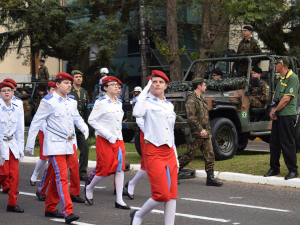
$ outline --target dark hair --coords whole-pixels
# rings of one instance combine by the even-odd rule
[[[197,89],[199,84],[201,87],[203,84],[203,82],[196,82],[198,83],[193,83],[192,86],[193,91]]]
[[[104,87],[108,87],[108,81],[107,83],[101,84],[101,91],[106,92],[106,89],[105,91]]]
[[[47,85],[47,86],[46,90],[50,91],[52,87],[53,89],[54,87]]]

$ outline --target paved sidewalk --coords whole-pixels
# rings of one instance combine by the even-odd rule
[[[221,172],[215,171],[215,178],[216,178],[227,181],[231,181],[247,183],[260,184],[264,184],[276,186],[284,186],[289,187],[300,188],[300,178],[296,178],[289,180],[284,180],[284,177],[266,177],[254,175],[245,174],[229,172]],[[36,163],[39,158],[40,157],[29,157],[25,156],[22,162],[29,163]],[[196,177],[206,177],[206,172],[203,170],[196,170]],[[140,164],[130,164],[130,170],[135,171],[139,170],[140,168]],[[96,167],[96,161],[89,161],[88,166],[88,167],[92,168]]]

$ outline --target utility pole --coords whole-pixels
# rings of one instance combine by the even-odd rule
[[[148,67],[147,52],[146,37],[145,18],[144,10],[145,8],[145,4],[144,0],[139,0],[139,6],[140,24],[140,43],[141,61],[141,83],[143,88],[146,86],[147,82],[147,76],[150,75],[148,71]]]

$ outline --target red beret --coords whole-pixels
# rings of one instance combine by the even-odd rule
[[[48,84],[48,86],[55,88],[56,87],[56,83],[52,81],[49,81]]]
[[[147,80],[149,80],[154,76],[158,76],[162,78],[168,83],[170,82],[170,81],[166,74],[161,71],[155,70],[154,69],[149,77],[147,77]]]
[[[17,83],[12,79],[8,78],[6,79],[4,79],[3,82],[8,82],[12,84],[16,87],[17,87]]]
[[[118,81],[117,81],[120,86],[121,84],[121,87],[123,87],[123,83],[118,79]]]
[[[62,73],[59,73],[56,75],[56,79],[66,80],[70,80],[70,81],[74,82],[74,78],[69,74],[64,72],[60,72]]]
[[[122,82],[118,79],[116,77],[110,76],[108,76],[102,79],[102,84],[110,82],[115,81],[119,84],[122,84]]]
[[[11,83],[5,82],[1,82],[0,84],[0,88],[7,87],[9,87],[13,89],[15,88]]]

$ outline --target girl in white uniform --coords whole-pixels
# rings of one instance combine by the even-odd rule
[[[95,176],[90,184],[86,181],[85,193],[87,202],[91,205],[93,204],[93,190],[96,185],[105,178],[115,173],[116,197],[115,207],[122,209],[130,209],[130,207],[125,204],[122,197],[123,184],[124,180],[125,160],[125,147],[122,135],[122,121],[124,113],[122,109],[122,101],[115,96],[118,94],[119,81],[116,77],[108,76],[102,79],[102,85],[101,89],[106,92],[106,95],[96,100],[94,107],[89,117],[88,122],[97,132],[96,150],[97,154],[97,163]]]
[[[164,203],[164,209],[165,225],[173,225],[175,221],[175,217],[177,193],[177,180],[178,166],[177,153],[174,140],[174,127],[176,116],[174,112],[174,105],[164,97],[164,91],[167,87],[169,80],[167,76],[163,72],[154,70],[147,85],[137,99],[137,102],[133,111],[133,115],[138,118],[143,118],[144,122],[144,135],[145,145],[143,152],[144,161],[148,177],[151,184],[151,191],[152,195],[139,211],[134,211],[130,214],[131,218],[131,224],[136,225],[140,225],[145,216],[153,209],[162,203]]]

